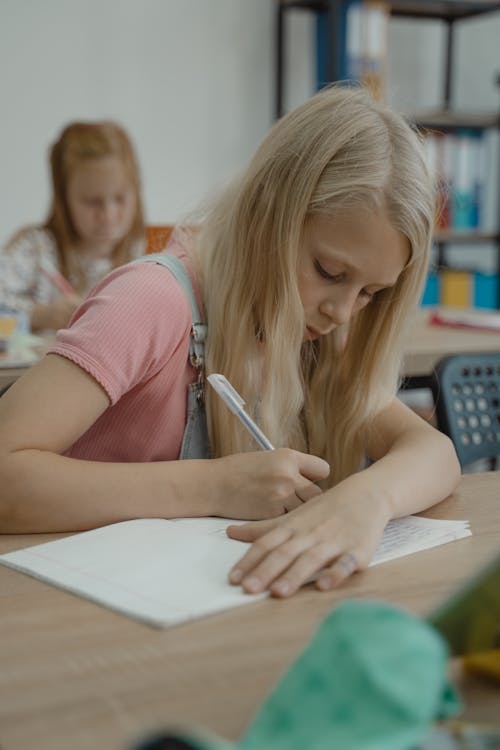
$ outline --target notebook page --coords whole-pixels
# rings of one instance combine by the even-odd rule
[[[378,548],[370,565],[374,565],[449,542],[471,535],[468,521],[439,520],[415,516],[408,516],[390,521],[385,530]]]
[[[0,563],[72,592],[143,622],[159,627],[166,627],[266,598],[267,594],[251,595],[244,593],[240,587],[228,585],[227,572],[244,554],[248,544],[227,538],[225,531],[229,524],[242,522],[219,518],[172,519],[140,519],[111,525],[0,556]],[[437,521],[413,517],[408,517],[390,522],[372,565],[471,534],[465,522]]]
[[[266,595],[252,596],[227,583],[227,572],[243,553],[247,545],[228,538],[224,531],[230,520],[213,518],[171,521],[160,519],[140,519],[111,525],[1,556],[0,562],[147,623],[164,627],[252,602]]]

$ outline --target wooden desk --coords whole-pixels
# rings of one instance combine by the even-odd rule
[[[450,327],[431,325],[427,322],[430,316],[430,310],[420,310],[408,341],[404,366],[403,374],[407,376],[420,377],[430,375],[435,365],[442,357],[463,352],[473,352],[500,351],[500,333],[471,329],[457,329]]]
[[[309,587],[288,601],[268,600],[168,630],[155,630],[4,567],[0,567],[0,747],[4,750],[96,750],[128,750],[137,739],[153,729],[192,722],[232,739],[238,738],[280,673],[294,660],[331,607],[348,597],[381,597],[423,615],[444,599],[448,593],[498,551],[500,532],[500,473],[465,476],[457,493],[428,513],[434,517],[470,519],[474,536],[372,568],[356,576],[338,592],[320,593]],[[469,702],[467,718],[498,721],[500,689],[471,679],[464,683]],[[1,553],[48,540],[56,535],[11,536],[0,536]]]

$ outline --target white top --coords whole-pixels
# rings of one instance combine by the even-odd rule
[[[10,242],[0,249],[0,303],[13,309],[22,311],[30,315],[33,306],[40,304],[50,304],[62,294],[40,270],[42,261],[57,269],[59,268],[56,245],[52,233],[44,228],[31,227],[22,232],[14,242]],[[84,297],[93,286],[112,270],[112,261],[107,258],[87,258],[83,255],[82,264],[86,282],[82,293]],[[139,242],[134,246],[131,259],[139,257],[145,252],[145,243]],[[76,280],[69,278],[69,282],[76,285]]]

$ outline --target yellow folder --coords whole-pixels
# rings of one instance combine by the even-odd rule
[[[445,269],[441,274],[441,305],[458,308],[467,308],[471,306],[473,298],[472,289],[472,284],[473,276],[469,271],[453,270]]]

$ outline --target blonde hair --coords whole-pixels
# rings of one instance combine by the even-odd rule
[[[78,236],[72,221],[67,199],[68,182],[80,165],[87,160],[114,156],[120,159],[128,175],[134,191],[136,207],[133,221],[129,232],[115,246],[111,257],[113,268],[131,260],[133,245],[144,237],[145,231],[141,198],[139,170],[131,141],[122,127],[112,122],[74,122],[65,127],[57,140],[50,149],[50,162],[52,185],[52,203],[44,228],[48,229],[54,237],[58,254],[59,267],[63,275],[70,277],[78,289],[84,288],[85,281],[78,255],[74,250]]]
[[[227,190],[207,216],[196,239],[201,264],[208,326],[206,357],[208,372],[222,372],[246,398],[248,408],[276,446],[287,446],[314,453],[327,459],[333,469],[327,484],[335,483],[360,468],[366,448],[361,439],[376,412],[393,397],[398,385],[405,325],[421,294],[428,262],[435,203],[432,183],[418,136],[399,114],[372,100],[364,89],[335,86],[322,91],[279,121],[271,130],[240,179]],[[317,213],[333,217],[347,207],[362,207],[382,212],[409,241],[412,256],[394,288],[381,291],[350,323],[347,331],[337,330],[315,342],[303,342],[304,316],[297,285],[297,257],[306,221]],[[255,449],[244,429],[207,388],[207,408],[210,439],[214,456]]]

